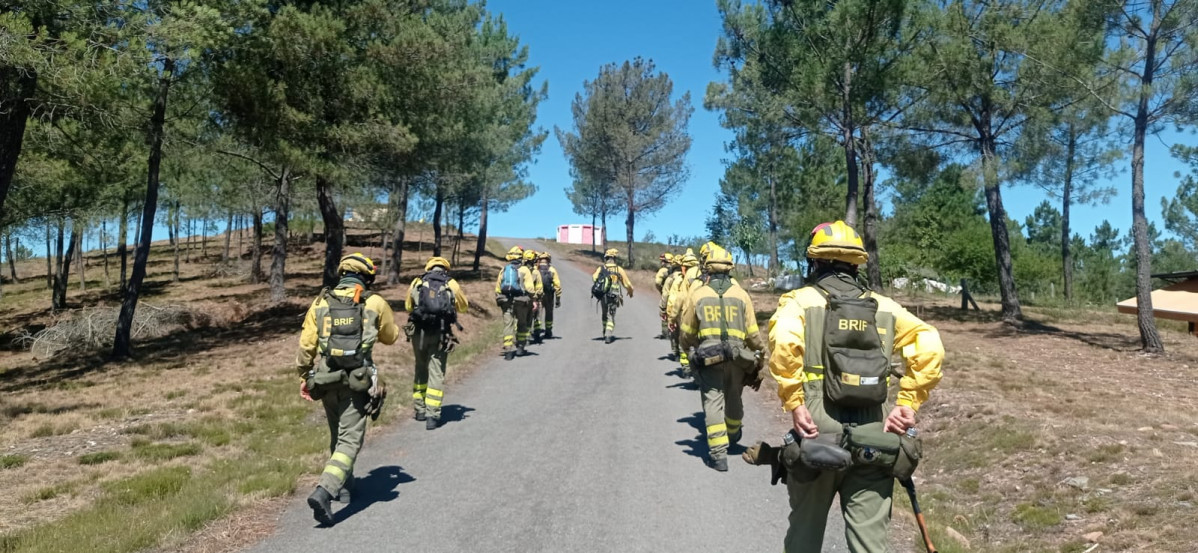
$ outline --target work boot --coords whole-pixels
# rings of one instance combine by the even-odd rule
[[[534,330],[532,334],[532,343],[537,344],[541,344],[543,341],[543,335],[541,330]]]
[[[333,513],[331,505],[332,497],[330,493],[322,487],[317,486],[307,500],[309,506],[313,511],[314,519],[322,525],[329,526],[333,526]]]
[[[336,501],[343,504],[349,504],[351,501],[351,492],[348,486],[344,486],[339,492]]]
[[[543,338],[546,339],[551,339],[553,338],[553,334],[552,330],[546,330],[544,333]]]
[[[506,361],[510,361],[514,359],[516,352],[514,351],[506,351],[508,352],[504,352],[504,358]]]
[[[526,350],[524,345],[518,345],[515,354],[517,356],[525,356],[526,354]]]
[[[422,411],[415,411],[414,414],[414,420],[419,421],[425,421],[426,419],[425,413]]]
[[[605,342],[606,344],[610,344],[614,342],[614,336],[613,336],[610,335],[605,338]]]
[[[437,428],[439,423],[439,419],[431,416],[426,418],[426,430],[433,430]]]
[[[708,459],[708,466],[720,472],[728,472],[728,464],[726,455],[719,455]]]

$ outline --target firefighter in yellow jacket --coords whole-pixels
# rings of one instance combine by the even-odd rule
[[[301,379],[300,394],[304,399],[321,401],[326,414],[330,435],[330,457],[308,501],[315,519],[323,525],[333,525],[332,499],[348,502],[354,462],[363,444],[368,416],[377,417],[383,393],[372,355],[373,347],[378,343],[392,345],[400,334],[389,305],[382,297],[368,292],[376,274],[375,264],[359,252],[341,258],[339,265],[340,281],[334,289],[324,289],[311,305],[304,318],[297,359],[297,371]]]
[[[426,430],[432,430],[438,427],[444,395],[447,356],[457,342],[454,332],[457,322],[457,315],[468,311],[469,301],[457,281],[449,276],[450,262],[443,257],[431,257],[425,267],[425,274],[412,280],[405,303],[405,308],[409,315],[408,331],[415,359],[413,391],[414,419],[426,422]]]
[[[497,304],[503,311],[504,323],[503,348],[505,359],[510,361],[517,355],[524,355],[528,338],[533,302],[538,293],[535,280],[531,270],[523,264],[524,250],[518,245],[509,250],[506,256],[507,263],[497,276],[495,291]]]
[[[680,344],[684,351],[689,351],[692,368],[701,392],[709,454],[707,464],[718,471],[728,471],[727,456],[729,444],[738,442],[741,436],[744,411],[741,394],[746,383],[757,380],[759,352],[764,351],[765,344],[760,335],[751,297],[729,276],[733,263],[731,255],[723,249],[710,251],[705,265],[706,277],[698,288],[684,300],[680,320]]]
[[[614,248],[604,251],[604,264],[596,269],[592,277],[593,283],[600,283],[597,287],[593,288],[593,294],[597,289],[602,312],[603,335],[606,344],[611,344],[614,340],[615,315],[618,308],[623,302],[623,289],[627,289],[628,297],[632,299],[634,290],[632,284],[624,270],[617,265],[618,251]]]
[[[806,252],[810,263],[809,285],[781,296],[779,306],[769,323],[770,371],[778,383],[778,393],[784,409],[791,414],[796,434],[803,439],[813,439],[822,434],[841,435],[848,424],[902,435],[915,426],[916,412],[940,379],[944,349],[937,330],[919,319],[891,299],[869,291],[857,281],[857,268],[868,260],[861,237],[841,220],[816,226]],[[887,535],[894,484],[891,472],[883,467],[855,464],[842,471],[820,471],[817,475],[798,479],[792,471],[787,481],[791,510],[784,548],[789,553],[821,550],[828,513],[834,497],[839,495],[849,550],[856,553],[887,551]],[[895,406],[887,413],[885,409],[891,352],[900,352],[905,368]],[[833,357],[828,350],[840,352]]]
[[[559,276],[557,270],[551,264],[551,254],[547,252],[540,252],[537,256],[537,264],[534,270],[541,281],[542,291],[541,313],[543,313],[544,322],[542,326],[541,314],[535,314],[532,327],[533,341],[539,343],[545,339],[553,339],[554,309],[560,306],[562,290]]]
[[[655,276],[655,286],[660,295],[664,297],[667,292],[665,287],[667,279],[673,270],[673,254],[666,252],[659,256],[661,266]],[[661,332],[657,339],[667,339],[669,335],[667,322],[663,316],[661,319]]]
[[[678,344],[679,332],[678,316],[681,312],[681,305],[685,298],[689,286],[688,282],[691,277],[698,274],[697,266],[699,262],[693,251],[689,247],[684,254],[676,258],[679,264],[679,271],[673,277],[668,293],[662,303],[675,357],[680,363],[681,369],[684,376],[690,376],[690,367],[687,352],[681,349]]]

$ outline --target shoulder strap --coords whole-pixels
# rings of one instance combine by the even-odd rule
[[[724,294],[729,287],[722,285],[718,288],[710,285],[710,279],[706,285],[715,292],[716,292],[719,300],[720,308],[719,321],[720,319],[721,342],[727,342],[729,337],[726,319],[727,313],[724,297]],[[724,280],[724,284],[728,283]]]

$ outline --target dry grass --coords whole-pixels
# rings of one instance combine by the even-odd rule
[[[179,283],[173,283],[167,249],[156,247],[151,258],[145,301],[186,307],[212,321],[206,326],[182,325],[138,342],[138,358],[132,363],[111,363],[94,350],[42,360],[10,343],[0,350],[0,448],[0,484],[18,501],[0,502],[0,551],[131,551],[158,546],[182,547],[197,530],[204,536],[225,535],[234,543],[267,527],[261,522],[242,528],[228,515],[274,504],[294,490],[297,481],[320,469],[326,430],[320,409],[297,398],[292,361],[303,314],[319,287],[320,246],[295,246],[288,259],[288,301],[271,306],[265,284],[247,284],[241,275],[213,269],[220,251],[210,248],[212,263],[184,264]],[[485,254],[481,274],[454,271],[472,302],[470,313],[462,318],[464,342],[450,362],[457,363],[493,347],[497,313],[490,290],[500,262]],[[27,278],[17,286],[6,286],[0,327],[32,333],[54,323],[43,279]],[[377,349],[375,357],[385,377],[402,390],[413,369],[410,348],[403,343]],[[405,254],[401,285],[376,287],[397,312],[397,322],[403,325],[402,304],[409,280],[421,272],[430,247],[423,244],[424,255]],[[98,543],[85,541],[98,526],[117,527],[140,515],[144,532]],[[98,285],[81,294],[73,287],[69,301],[77,305],[114,307],[112,292]],[[385,423],[406,415],[409,394],[392,394],[381,419]],[[377,248],[355,246],[352,233],[350,248],[378,257]],[[206,544],[200,551],[220,550],[216,544]],[[150,491],[127,491],[145,484]],[[472,255],[470,240],[463,254]]]

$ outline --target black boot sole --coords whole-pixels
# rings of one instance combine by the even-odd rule
[[[331,506],[327,508],[316,499],[310,497],[308,500],[308,504],[313,511],[313,515],[315,520],[322,525],[327,526],[332,526],[334,522],[332,517]]]

